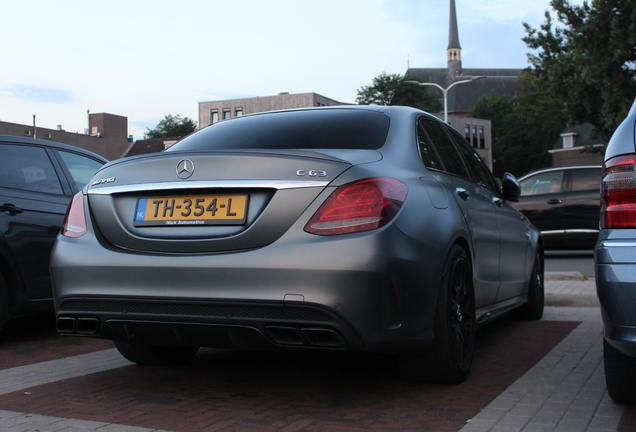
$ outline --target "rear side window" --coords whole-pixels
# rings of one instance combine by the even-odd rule
[[[167,151],[216,150],[247,149],[380,149],[384,144],[389,130],[389,118],[382,113],[363,110],[325,109],[327,110],[305,110],[267,113],[251,116],[244,116],[216,123],[188,137],[171,147]]]
[[[15,145],[0,145],[0,187],[37,192],[62,195],[63,191],[58,177],[50,159],[44,148],[39,147]]]
[[[419,123],[419,130],[420,152],[426,166],[430,168],[435,168],[428,159],[432,157],[432,149],[441,162],[444,171],[466,178],[470,178],[462,159],[455,146],[441,124],[430,119],[422,118]],[[422,143],[425,143],[431,150],[427,148],[423,150]]]
[[[601,168],[587,168],[583,169],[573,169],[570,171],[571,175],[572,191],[589,191],[593,190],[600,191],[601,172]]]
[[[421,123],[418,127],[418,140],[420,155],[422,160],[427,168],[438,170],[444,170],[444,167],[432,141],[428,135],[425,131]]]
[[[460,151],[464,156],[466,162],[472,174],[475,181],[476,182],[498,193],[500,190],[491,172],[478,154],[473,149],[461,136],[451,129],[449,127],[449,133]]]
[[[103,164],[102,162],[74,153],[65,151],[60,151],[58,152],[69,171],[78,190],[81,190]]]

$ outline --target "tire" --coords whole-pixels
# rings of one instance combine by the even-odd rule
[[[542,318],[544,310],[545,298],[544,273],[543,256],[538,250],[534,262],[527,297],[527,301],[525,304],[511,312],[511,316],[517,319],[534,320],[538,320]]]
[[[615,348],[604,339],[603,341],[604,361],[606,384],[610,397],[616,402],[621,404],[632,405],[636,404],[636,359],[625,354]]]
[[[8,296],[7,287],[4,279],[2,274],[0,274],[0,331],[1,331],[5,322],[7,318],[8,310]]]
[[[475,299],[473,280],[473,275],[470,262],[466,253],[460,246],[454,245],[449,254],[442,279],[435,312],[434,323],[434,331],[435,339],[426,352],[404,355],[397,358],[398,368],[403,377],[411,380],[453,384],[463,382],[468,376],[472,362],[474,352],[476,328]]]
[[[149,345],[127,341],[115,341],[115,346],[123,357],[132,362],[142,365],[165,366],[182,365],[187,363],[195,356],[200,347],[167,346]]]

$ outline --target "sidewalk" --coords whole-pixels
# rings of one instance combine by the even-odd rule
[[[586,278],[577,272],[562,272],[560,273],[546,273],[545,278],[546,306],[561,307],[599,307],[598,298],[596,292],[595,280],[590,278]]]
[[[607,394],[604,378],[602,343],[603,327],[594,280],[584,278],[580,273],[547,273],[545,287],[547,301],[543,320],[568,321],[582,321],[580,325],[546,356],[462,428],[461,432],[502,431],[554,431],[558,432],[577,431],[617,431],[624,406],[615,404]]]
[[[605,386],[602,356],[602,322],[595,291],[595,281],[584,277],[577,273],[547,273],[546,278],[546,308],[543,320],[582,322],[567,337],[539,362],[502,393],[462,428],[462,432],[491,431],[617,431],[624,407],[614,404],[607,394]],[[93,354],[89,354],[0,371],[0,394],[28,388],[41,384],[120,367],[128,363],[113,349]],[[63,431],[74,432],[99,431],[150,432],[155,430],[99,422],[53,417],[0,410],[0,431]]]

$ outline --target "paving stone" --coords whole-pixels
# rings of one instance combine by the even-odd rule
[[[464,425],[461,431],[556,431],[561,432],[588,431],[617,431],[624,407],[613,403],[606,393],[602,357],[602,322],[598,307],[546,307],[544,321],[576,321],[581,323],[542,359]],[[336,430],[341,431],[372,427],[377,430],[417,430],[414,420],[425,412],[438,416],[439,429],[444,429],[449,413],[442,405],[426,412],[414,402],[403,406],[400,417],[383,418],[381,411],[370,417],[366,413],[366,406],[352,406],[345,416],[335,416],[336,407],[328,403],[317,401],[305,407],[313,416],[300,412],[290,399],[273,402],[255,400],[241,394],[232,396],[243,401],[241,420],[223,414],[229,401],[214,398],[211,402],[214,406],[192,415],[192,424],[206,430],[283,430],[289,432],[299,430]],[[97,353],[87,353],[56,360],[49,360],[0,370],[0,395],[22,390],[26,393],[31,388],[49,383],[65,382],[74,377],[97,376],[99,372],[116,369],[129,364],[114,350],[108,349]],[[73,419],[71,412],[58,416],[31,415],[7,410],[0,410],[0,431],[47,431],[156,432],[157,423],[145,415],[142,402],[139,411],[131,412],[116,422],[104,422]],[[595,296],[595,282],[591,280],[546,281],[546,294],[576,296],[589,300],[588,296]],[[362,401],[362,405],[389,401],[391,396],[369,392],[369,401]],[[453,402],[453,406],[470,406],[473,395],[467,394]],[[286,421],[272,423],[264,416],[263,412],[275,412]],[[128,406],[136,400],[123,398],[112,406],[113,411]],[[105,382],[103,387],[95,391],[112,392],[116,384]],[[187,409],[188,401],[169,401],[179,409]],[[135,419],[136,427],[119,424],[126,418]],[[95,398],[102,404],[114,402],[96,393]],[[77,413],[91,408],[78,403]],[[156,397],[147,399],[147,405],[160,402]],[[41,399],[43,403],[55,406],[55,400]],[[137,397],[144,394],[140,388]],[[43,398],[41,393],[32,396]],[[171,424],[166,418],[165,426]]]

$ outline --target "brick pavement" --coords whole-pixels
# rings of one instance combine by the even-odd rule
[[[71,337],[59,337],[55,329],[55,319],[53,314],[45,314],[29,317],[25,317],[10,321],[5,324],[0,341],[0,370],[58,359],[97,351],[112,348],[112,342],[103,340]]]
[[[392,358],[388,356],[348,353],[247,353],[238,351],[204,350],[187,367],[161,368],[127,366],[37,386],[29,386],[27,390],[0,395],[0,408],[14,412],[25,412],[61,418],[79,419],[178,431],[197,430],[357,430],[363,428],[378,430],[419,430],[456,431],[544,356],[578,324],[565,322],[532,322],[501,320],[479,332],[474,367],[469,380],[458,386],[430,385],[407,382],[397,376]]]
[[[403,391],[410,403],[402,403],[402,414],[383,418],[368,413],[381,411],[396,395],[394,377],[379,376],[375,368],[383,368],[382,358],[354,384],[346,380],[361,366],[354,360],[333,363],[309,383],[298,381],[297,364],[274,357],[271,364],[243,376],[215,376],[213,370],[231,371],[239,360],[253,365],[258,358],[242,358],[227,354],[207,365],[206,376],[195,378],[193,390],[211,406],[234,403],[239,407],[249,407],[241,413],[247,417],[242,424],[227,413],[211,410],[197,414],[201,424],[216,416],[215,426],[205,430],[357,430],[364,427],[380,430],[407,430],[406,415],[424,415],[422,399],[441,400],[452,387],[430,386],[426,393],[420,385]],[[631,431],[636,410],[614,404],[606,394],[603,377],[602,354],[602,324],[598,307],[587,307],[595,296],[594,280],[573,279],[547,280],[545,323],[582,322],[541,359],[526,359],[530,363],[517,379],[503,385],[472,417],[461,431],[539,430],[544,431]],[[32,404],[33,396],[48,400],[49,410],[68,408],[62,416],[36,414],[26,409],[0,410],[0,431],[153,431],[162,429],[189,430],[183,425],[166,420],[165,425],[139,422],[138,427],[128,426],[131,418],[143,416],[145,410],[154,409],[167,411],[179,397],[182,408],[189,403],[188,394],[176,392],[172,386],[192,367],[199,376],[205,355],[194,366],[170,372],[130,366],[113,350],[104,350],[0,370],[0,401],[10,400],[17,407]],[[148,383],[136,397],[142,404],[136,413],[133,409],[127,421],[113,421],[117,415],[92,418],[81,402],[90,402],[91,395],[78,391],[97,382],[117,388],[116,382],[127,380],[138,390],[143,383]],[[461,426],[446,428],[449,407],[469,405],[479,390],[470,390],[450,405],[434,407],[440,420],[430,430],[458,430]],[[482,385],[508,373],[503,371],[513,362],[509,359],[494,366],[499,373],[478,377],[478,371],[497,359],[495,355],[477,362],[469,380],[475,379]],[[259,402],[257,394],[250,394],[250,381],[263,378],[259,373],[275,376],[263,381],[263,391],[291,392],[278,401]],[[321,399],[303,399],[291,390],[300,387],[300,391],[332,385],[334,393]],[[275,421],[253,414],[269,410],[287,412],[288,422]],[[357,387],[363,389],[363,399],[351,403],[337,385],[344,385],[348,396],[362,396],[350,393]],[[344,419],[329,419],[328,410],[341,406],[347,413]],[[121,407],[111,409],[116,415],[129,403],[134,394],[122,396]],[[327,374],[328,369],[344,365],[344,370],[334,378]],[[24,385],[18,386],[7,377],[21,374]],[[513,352],[524,350],[523,341],[509,341],[505,343],[519,343]],[[552,332],[553,327],[549,325],[538,334]],[[325,368],[324,364],[315,364],[316,369]],[[212,387],[205,387],[212,376]],[[533,336],[531,332],[525,334],[526,339]],[[329,387],[321,388],[329,395]],[[282,366],[291,369],[286,374]],[[8,407],[0,402],[1,409]],[[213,387],[223,385],[220,390]]]

